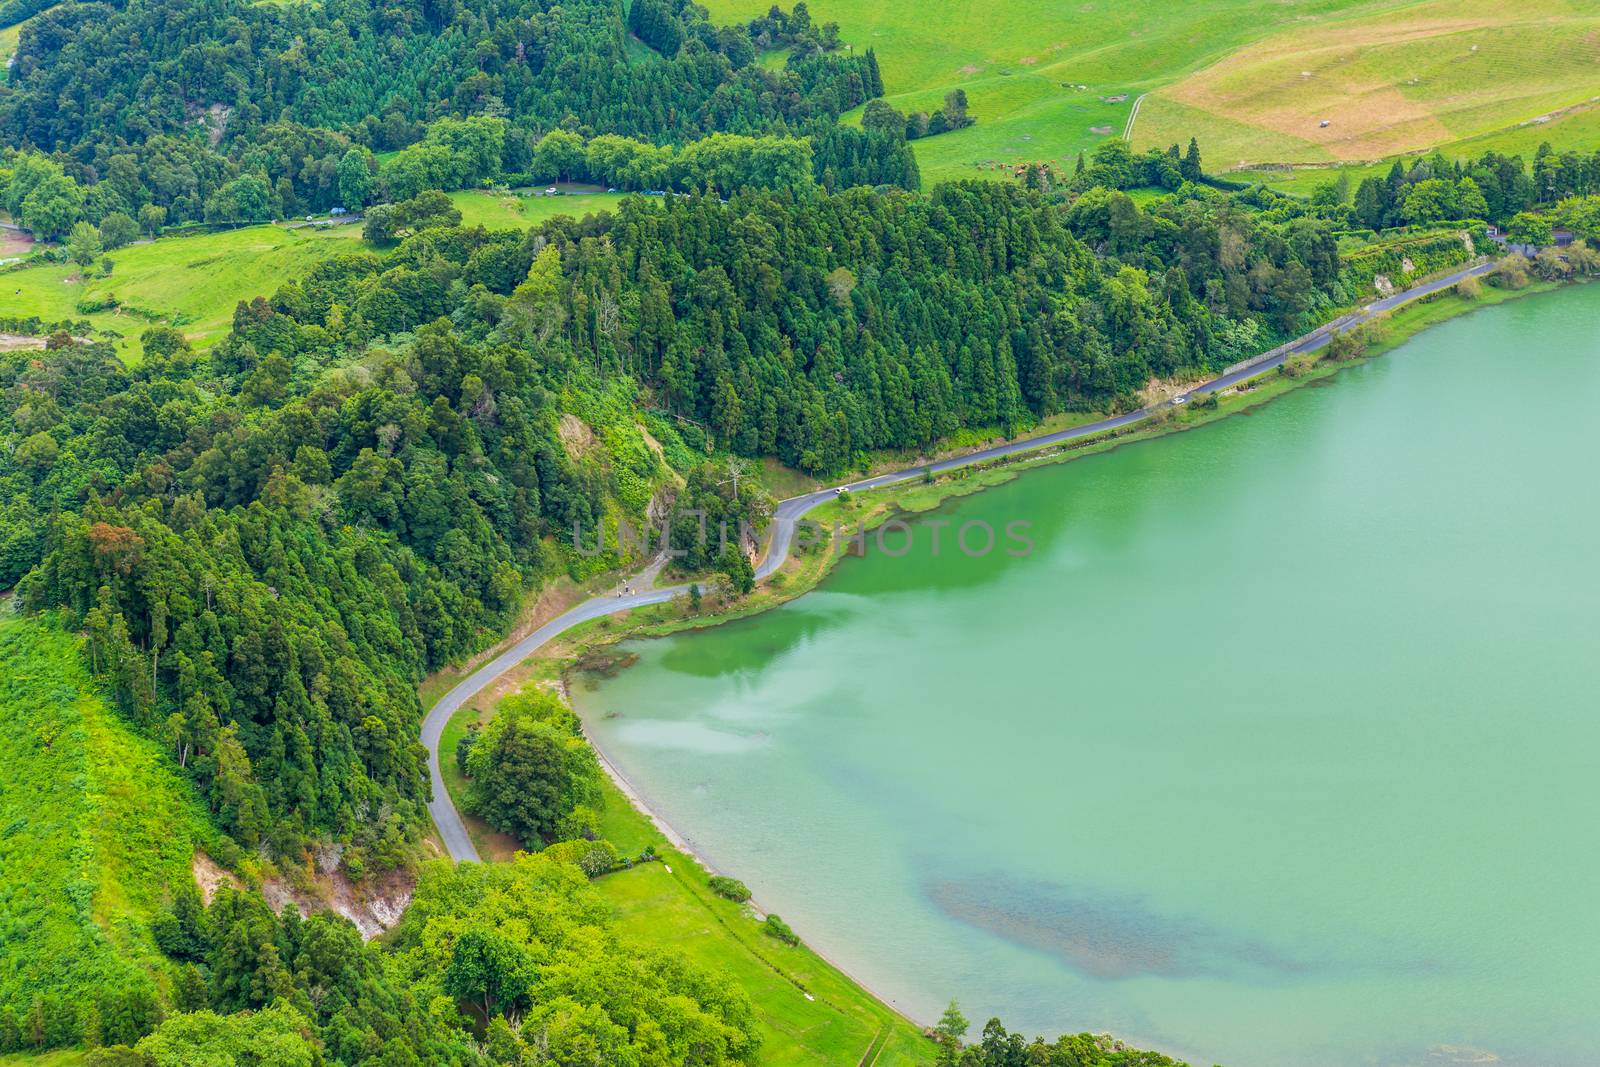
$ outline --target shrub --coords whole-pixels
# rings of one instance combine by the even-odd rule
[[[1319,357],[1312,355],[1299,355],[1288,357],[1279,369],[1281,375],[1291,378],[1297,378],[1309,370]]]
[[[588,877],[593,878],[616,869],[621,865],[620,855],[614,846],[603,840],[572,840],[557,843],[546,848],[542,854],[557,861],[575,865]]]
[[[1501,260],[1498,269],[1493,277],[1496,283],[1501,287],[1513,290],[1523,288],[1528,284],[1529,260],[1519,253],[1512,253]]]
[[[1535,256],[1532,267],[1534,274],[1544,280],[1552,281],[1563,280],[1571,274],[1572,268],[1565,256],[1553,248],[1544,248]]]
[[[1345,362],[1359,357],[1366,349],[1369,342],[1365,328],[1358,327],[1334,333],[1326,349],[1323,358],[1333,362]]]
[[[342,863],[347,877],[353,882],[359,882],[364,878],[366,871],[366,862],[362,851],[358,848],[350,848],[345,851],[342,859]]]
[[[765,933],[791,946],[797,946],[800,942],[798,935],[777,914],[768,914],[763,927]]]
[[[733,878],[718,875],[710,878],[708,884],[710,889],[718,895],[738,903],[744,903],[751,898],[751,891],[740,881]]]
[[[1578,243],[1568,247],[1566,254],[1569,262],[1574,272],[1587,275],[1592,275],[1600,272],[1600,253],[1586,244]]]
[[[595,808],[586,804],[580,804],[558,821],[557,835],[560,840],[579,841],[596,841],[599,837],[599,828],[600,812]]]
[[[479,737],[480,725],[475,723],[469,726],[466,732],[458,739],[455,751],[455,756],[458,769],[464,776],[468,774],[468,762],[472,747]]]

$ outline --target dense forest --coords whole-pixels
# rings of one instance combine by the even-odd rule
[[[614,933],[611,912],[575,865],[528,854],[500,865],[430,866],[421,875],[411,907],[387,946],[364,942],[350,922],[325,912],[304,919],[292,904],[277,915],[258,894],[225,886],[205,905],[193,886],[180,888],[153,924],[156,942],[172,972],[171,992],[164,1007],[150,984],[102,984],[80,1005],[37,999],[20,1013],[0,1005],[0,1052],[88,1041],[94,1067],[193,1067],[197,1063],[404,1065],[576,1064],[580,1063],[751,1064],[759,1044],[746,995],[726,980],[672,956],[631,946]],[[438,1001],[462,1003],[465,1019],[438,1009]]]
[[[66,150],[90,164],[121,142],[135,146],[161,136],[180,136],[212,111],[225,140],[251,142],[256,131],[278,122],[337,131],[380,151],[416,141],[420,124],[442,116],[509,115],[522,127],[640,136],[660,144],[718,132],[752,133],[836,115],[883,91],[874,56],[836,55],[836,31],[812,26],[802,3],[792,17],[776,13],[778,44],[805,38],[812,47],[794,50],[794,62],[776,73],[759,66],[749,27],[712,25],[695,4],[646,3],[633,12],[652,11],[667,31],[651,35],[656,54],[632,56],[622,4],[606,0],[374,3],[350,0],[334,5],[250,5],[228,0],[130,0],[120,4],[72,2],[30,22],[20,44],[14,74],[0,101],[0,122],[13,142]]]
[[[180,0],[5,2],[0,22],[31,15],[0,97],[0,207],[87,266],[103,251],[186,224],[224,226],[340,207],[365,211],[365,240],[269,293],[242,293],[225,340],[200,352],[173,326],[151,325],[128,360],[80,323],[7,322],[48,345],[0,351],[0,589],[82,637],[84,660],[140,752],[139,779],[226,865],[299,864],[329,846],[350,881],[420,865],[429,791],[418,684],[503,634],[531,594],[630,563],[614,536],[600,553],[582,548],[597,530],[645,526],[684,507],[760,530],[772,503],[755,481],[722,478],[729,457],[765,459],[829,479],[890,456],[923,457],[957,434],[1014,436],[1062,412],[1128,410],[1152,378],[1200,375],[1248,358],[1369,297],[1377,276],[1452,265],[1469,253],[1445,223],[1486,218],[1538,237],[1537,205],[1600,237],[1600,212],[1574,199],[1600,190],[1600,156],[1417,160],[1380,178],[1299,200],[1206,177],[1197,144],[1138,154],[1113,139],[1067,173],[1022,167],[1015,182],[950,183],[923,192],[911,142],[981,122],[956,90],[931,114],[889,108],[873,51],[853,51],[801,4],[724,27],[685,0],[333,0],[319,5]],[[383,946],[365,944],[342,919],[275,912],[252,890],[226,884],[207,905],[190,886],[140,904],[152,953],[73,1000],[35,973],[0,985],[0,1050],[93,1043],[101,1066],[191,1063],[239,1049],[270,1063],[753,1063],[758,1043],[749,1000],[722,978],[627,943],[584,876],[595,844],[600,773],[570,711],[551,696],[513,699],[459,751],[471,810],[542,856],[457,868],[423,865],[412,906]],[[463,225],[444,189],[568,180],[636,192],[610,213],[507,232]],[[942,1057],[967,1066],[1168,1062],[1080,1035],[1029,1043],[993,1021],[970,1046],[948,1018]],[[686,574],[726,569],[734,595],[750,590],[749,559],[687,544]],[[58,732],[77,745],[86,731],[16,729],[38,783]],[[1423,231],[1342,256],[1341,239],[1403,224]],[[162,875],[187,880],[183,857],[166,855]],[[86,912],[81,886],[59,894]],[[864,104],[860,129],[837,120]]]
[[[812,134],[825,141],[816,177],[838,185],[891,180],[914,189],[917,171],[903,140],[836,131],[837,115],[883,92],[874,53],[844,54],[834,26],[813,26],[803,3],[742,26],[714,27],[693,4],[636,3],[629,15],[643,35],[630,37],[621,4],[599,0],[560,3],[248,4],[232,0],[132,0],[122,6],[70,0],[26,23],[9,80],[0,83],[0,145],[52,155],[7,195],[10,213],[42,236],[62,235],[79,218],[97,225],[112,214],[138,221],[149,233],[182,222],[244,222],[410,197],[422,189],[459,188],[485,181],[589,178],[629,188],[709,186],[732,192],[727,162],[702,157],[729,150],[712,134],[783,144]],[[786,66],[770,71],[756,61],[762,49],[789,48]],[[789,179],[756,169],[736,179],[774,185]],[[376,153],[401,153],[380,167]],[[641,37],[656,49],[636,55]]]

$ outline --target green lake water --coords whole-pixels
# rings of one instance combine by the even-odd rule
[[[769,614],[706,632],[632,645],[638,664],[574,693],[593,736],[666,819],[819,949],[916,1018],[928,1022],[955,996],[978,1028],[993,1013],[1030,1034],[1089,1029],[1231,1067],[1476,1063],[1559,1067],[1600,1062],[1600,542],[1600,284],[1517,301],[1450,322],[1335,380],[1205,428],[1032,473],[946,507],[939,556],[924,519],[909,554],[847,560],[820,590]],[[969,558],[952,546],[956,526],[1030,521],[1033,553]]]

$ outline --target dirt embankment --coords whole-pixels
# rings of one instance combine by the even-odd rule
[[[26,232],[6,226],[0,228],[0,260],[23,257],[31,250],[35,240]]]
[[[45,349],[46,339],[42,337],[0,332],[0,351],[10,351],[34,349],[41,350]]]
[[[338,866],[341,850],[331,845],[319,850],[316,857],[316,872],[305,877],[306,887],[296,888],[280,877],[267,878],[262,885],[262,895],[276,913],[292,902],[304,916],[327,909],[351,921],[365,940],[376,937],[399,921],[412,896],[415,880],[410,872],[398,870],[353,883]],[[246,888],[237,876],[223,868],[203,852],[196,850],[192,863],[192,870],[203,900],[208,906],[220,887]]]
[[[351,882],[337,867],[332,872],[321,873],[314,879],[314,891],[293,888],[281,879],[270,879],[263,883],[262,893],[269,905],[279,912],[292,901],[303,914],[329,910],[353,922],[364,939],[370,940],[396,924],[409,904],[416,881],[411,873],[400,870],[365,879],[359,884]]]

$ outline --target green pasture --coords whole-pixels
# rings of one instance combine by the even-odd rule
[[[568,215],[576,218],[613,208],[624,194],[592,193],[552,196],[483,190],[467,190],[449,194],[453,203],[463,216],[463,224],[469,226],[480,225],[492,229],[526,228],[558,215]]]
[[[6,315],[38,316],[46,320],[88,319],[95,328],[119,335],[118,347],[126,354],[136,353],[138,336],[152,324],[169,324],[183,331],[198,348],[207,348],[227,336],[238,301],[272,294],[282,283],[302,275],[320,260],[362,249],[359,224],[341,226],[288,228],[264,224],[218,233],[166,237],[117,249],[107,254],[113,264],[111,275],[83,278],[76,263],[41,263],[0,275],[0,306]],[[88,313],[79,308],[110,305]]]
[[[1528,139],[1579,137],[1593,130],[1594,121],[1562,123],[1563,112],[1591,101],[1597,90],[1593,72],[1600,57],[1600,11],[1557,0],[1532,0],[1515,6],[1487,0],[1429,0],[1352,9],[1349,13],[1275,30],[1208,66],[1157,90],[1145,101],[1134,136],[1137,146],[1162,145],[1192,134],[1199,136],[1212,166],[1221,169],[1257,162],[1368,161],[1476,140],[1504,137],[1521,130]]]
[[[1134,100],[1146,93],[1132,137],[1138,148],[1199,140],[1210,170],[1227,170],[1245,163],[1368,161],[1439,146],[1478,150],[1550,138],[1558,144],[1595,145],[1600,119],[1593,111],[1561,116],[1600,91],[1591,74],[1600,55],[1600,12],[1557,0],[1511,5],[1482,0],[1201,0],[1183,5],[1142,0],[1092,0],[1067,6],[1040,0],[1003,0],[983,5],[947,0],[892,0],[871,4],[818,0],[810,5],[813,20],[838,22],[849,46],[876,50],[889,102],[903,110],[933,110],[951,88],[965,88],[976,126],[915,142],[925,183],[970,177],[1009,177],[1011,165],[1033,161],[1063,162],[1124,130]],[[743,20],[766,11],[767,0],[708,0],[714,18]],[[1547,114],[1555,117],[1534,126],[1518,126]]]

